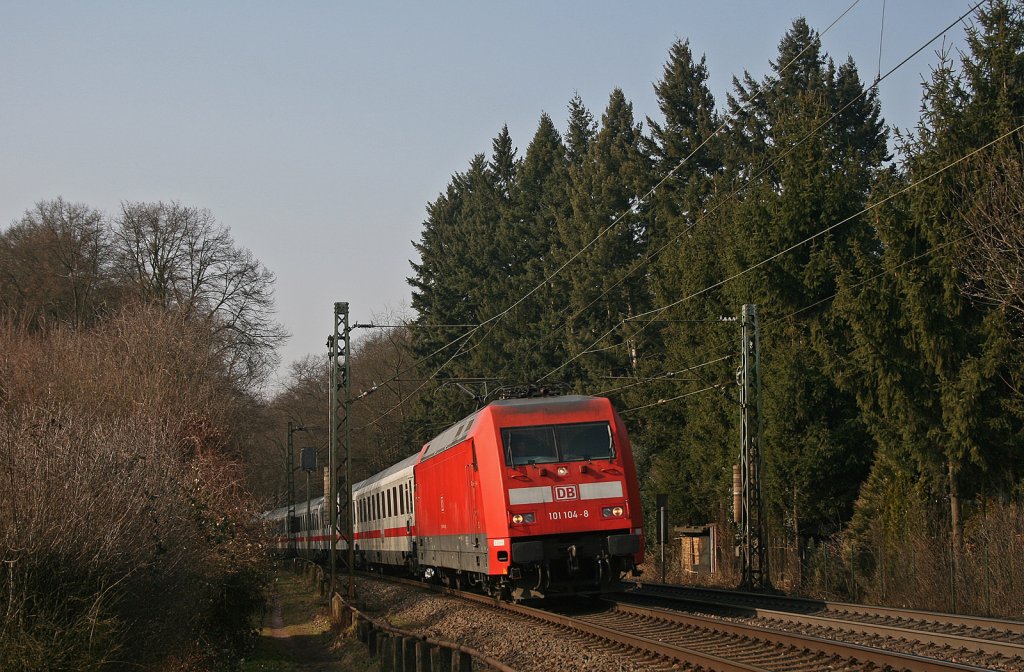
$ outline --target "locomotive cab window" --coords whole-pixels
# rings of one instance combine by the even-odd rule
[[[512,428],[501,429],[501,434],[505,455],[506,465],[513,466],[562,462],[599,460],[607,460],[614,457],[614,450],[609,423],[604,422]]]

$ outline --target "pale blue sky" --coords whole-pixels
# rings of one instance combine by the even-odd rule
[[[334,300],[350,301],[354,322],[409,305],[407,277],[427,205],[507,123],[521,157],[544,110],[564,129],[567,103],[577,90],[598,119],[614,86],[623,89],[639,120],[658,114],[651,85],[660,78],[668,49],[676,38],[689,39],[694,52],[706,55],[712,90],[721,107],[732,76],[746,69],[759,79],[767,70],[780,38],[798,15],[822,32],[853,0],[619,2],[572,0],[490,2],[61,2],[0,0],[0,225],[7,226],[38,200],[60,196],[114,214],[123,200],[174,200],[208,209],[277,276],[278,318],[294,336],[282,352],[285,362],[324,350]],[[881,71],[887,71],[974,4],[958,0],[886,0]],[[877,72],[882,0],[862,0],[822,41],[837,62],[852,54],[866,82]],[[935,62],[936,43],[881,85],[885,120],[905,128],[917,122],[922,80]],[[962,27],[947,35],[947,45],[963,45]]]

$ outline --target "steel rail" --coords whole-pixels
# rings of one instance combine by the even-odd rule
[[[775,602],[792,605],[807,612],[827,610],[841,612],[848,612],[868,617],[897,618],[953,627],[967,627],[1000,631],[1024,636],[1024,621],[1002,619],[927,611],[819,600],[797,597],[769,595],[722,589],[701,587],[697,588],[645,582],[635,587],[637,592],[674,593],[707,593],[717,595],[731,605],[754,605]],[[624,587],[633,588],[634,584],[624,581]]]
[[[441,593],[501,610],[508,611],[535,621],[539,621],[574,630],[620,646],[626,646],[662,657],[724,672],[767,672],[768,669],[730,660],[685,647],[675,646],[611,629],[547,611],[501,601],[488,596],[425,583],[405,578],[376,576],[406,585]]]
[[[779,643],[801,649],[891,668],[897,670],[912,670],[916,672],[949,672],[955,670],[967,672],[980,672],[990,669],[886,650],[812,636],[721,620],[716,618],[693,615],[651,607],[643,607],[613,602],[616,610],[642,617],[653,617],[675,623],[708,629],[754,639]]]
[[[735,635],[750,640],[790,646],[797,650],[808,651],[896,670],[911,670],[915,672],[985,672],[986,668],[869,647],[845,642],[694,615],[683,614],[669,610],[616,603],[611,603],[616,611],[640,617],[651,618],[710,631]],[[751,672],[767,669],[742,662],[728,659],[691,648],[639,636],[591,622],[542,609],[504,602],[492,597],[406,579],[396,579],[400,583],[449,595],[502,610],[508,611],[536,621],[544,622],[567,628],[607,641],[664,657],[723,671]]]
[[[951,634],[892,625],[844,619],[840,616],[821,616],[810,614],[790,612],[697,598],[659,594],[627,593],[624,598],[631,600],[641,599],[668,600],[697,607],[709,607],[746,618],[761,618],[795,624],[817,626],[844,632],[890,637],[915,642],[960,648],[974,652],[1024,658],[1024,644],[981,638],[968,635]],[[619,599],[608,595],[607,599]]]
[[[901,619],[951,627],[977,628],[1024,636],[1024,621],[1015,621],[977,616],[969,616],[912,610],[890,606],[875,606],[868,604],[855,604],[851,602],[833,602],[825,600],[747,592],[717,588],[694,587],[655,583],[644,583],[640,585],[624,582],[624,591],[641,593],[648,592],[657,593],[694,594],[707,593],[715,595],[733,605],[753,605],[774,602],[789,605],[805,614],[825,611],[850,613],[865,617]]]
[[[553,624],[580,632],[619,645],[624,645],[663,657],[726,672],[765,672],[768,669],[734,661],[686,647],[673,645],[620,631],[571,617],[544,610],[512,603],[502,602],[490,597],[442,587],[441,592],[513,613],[535,620]]]

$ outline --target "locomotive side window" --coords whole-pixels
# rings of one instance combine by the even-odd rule
[[[501,433],[507,465],[512,466],[601,459],[606,460],[614,457],[614,450],[609,422],[595,422],[561,425],[509,428],[502,429]]]

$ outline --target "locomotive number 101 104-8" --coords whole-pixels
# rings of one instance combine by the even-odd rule
[[[564,520],[584,518],[589,518],[590,514],[589,510],[585,509],[582,512],[574,510],[560,511],[554,511],[548,512],[549,520],[555,521]]]

